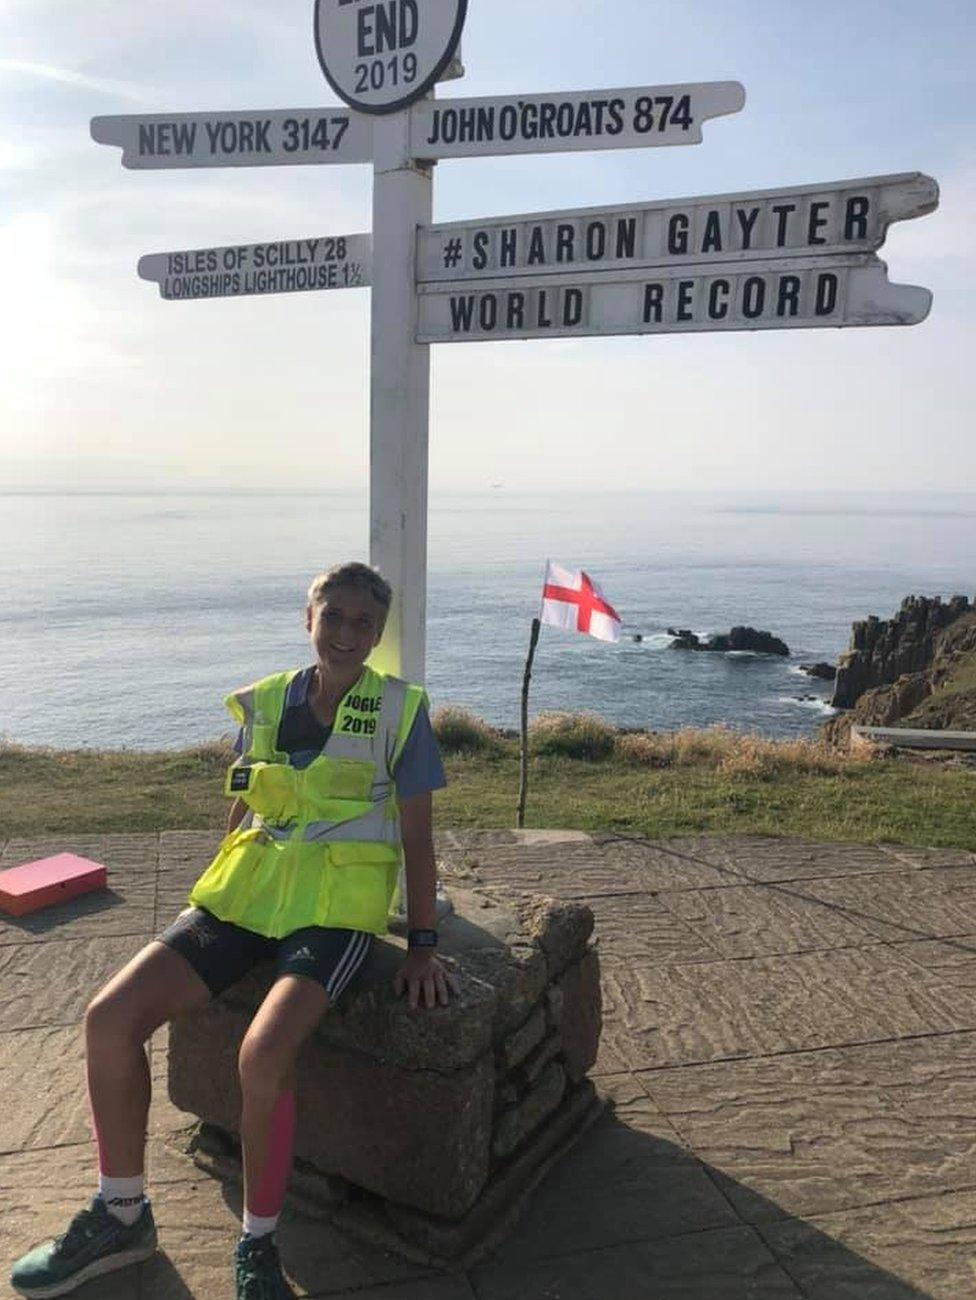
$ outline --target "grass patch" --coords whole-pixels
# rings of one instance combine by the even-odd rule
[[[973,807],[976,772],[958,767],[920,765],[903,758],[853,763],[831,775],[787,770],[757,778],[740,769],[731,774],[702,764],[651,769],[616,756],[600,764],[547,756],[532,761],[525,826],[619,832],[656,838],[697,833],[791,835],[817,840],[868,843],[897,843],[976,849]],[[489,767],[476,759],[448,766],[449,787],[437,796],[436,815],[441,825],[464,827],[513,826],[517,795],[517,756],[513,753],[506,763]]]
[[[152,831],[160,829],[207,828],[225,824],[229,804],[222,793],[223,775],[234,756],[230,746],[218,742],[185,750],[150,753],[120,751],[33,749],[0,743],[0,838],[53,832]]]
[[[596,761],[607,758],[613,753],[616,737],[616,730],[596,715],[591,713],[570,714],[553,712],[540,714],[529,726],[529,751],[535,755]]]
[[[465,709],[454,706],[446,706],[432,712],[431,725],[443,754],[447,755],[480,753],[485,754],[500,754],[503,749],[502,737],[499,732]]]
[[[840,775],[870,759],[863,753],[850,755],[819,741],[801,739],[786,741],[771,740],[755,734],[743,735],[723,726],[705,730],[683,729],[674,733],[649,733],[621,734],[616,737],[615,752],[626,763],[655,768],[682,767],[703,767],[731,778],[766,780],[793,774]]]
[[[936,694],[936,698],[948,696],[969,695],[976,695],[976,655],[966,657],[953,667],[949,676]]]
[[[536,752],[531,761],[526,826],[612,832],[659,838],[693,833],[795,835],[815,840],[898,843],[976,849],[976,770],[965,765],[921,762],[908,756],[873,760],[851,757],[805,741],[776,742],[715,728],[707,731],[611,736],[611,751],[603,758],[574,757],[558,752]],[[69,849],[71,833],[219,828],[225,824],[228,802],[221,792],[224,770],[233,757],[228,745],[218,744],[165,753],[35,750],[0,744],[0,839],[63,832]],[[518,743],[488,729],[492,746],[444,752],[449,786],[435,797],[435,817],[440,826],[483,828],[514,826],[518,790]],[[576,753],[602,731],[561,724],[548,734],[569,737]]]

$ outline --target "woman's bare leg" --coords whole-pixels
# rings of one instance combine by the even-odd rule
[[[241,1132],[244,1167],[244,1206],[257,1213],[269,1213],[269,1206],[256,1207],[256,1197],[262,1185],[269,1153],[268,1149],[272,1118],[283,1092],[294,1091],[294,1068],[299,1049],[326,1011],[330,1000],[324,988],[313,980],[302,976],[286,975],[275,982],[258,1011],[241,1045],[239,1063],[243,1102]]]
[[[144,947],[91,1001],[85,1016],[88,1087],[99,1150],[101,1173],[114,1177],[131,1177],[143,1173],[146,1130],[151,1091],[150,1073],[144,1043],[160,1025],[209,1001],[211,995],[203,981],[183,957],[157,940]]]

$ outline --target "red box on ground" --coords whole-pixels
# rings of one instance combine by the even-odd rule
[[[10,915],[21,916],[50,905],[63,902],[107,886],[107,870],[105,866],[71,853],[63,853],[55,856],[27,863],[0,872],[0,910]]]

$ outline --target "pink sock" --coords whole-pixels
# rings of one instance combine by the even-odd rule
[[[89,1111],[89,1117],[94,1141],[96,1148],[100,1176],[107,1176],[105,1153],[105,1147],[91,1101],[90,1094],[88,1099]]]
[[[103,1155],[103,1144],[91,1100],[89,1094],[89,1115],[94,1142],[96,1147],[96,1151],[100,1175],[105,1173],[105,1161]]]
[[[264,1167],[258,1187],[249,1193],[245,1213],[250,1218],[265,1220],[276,1219],[279,1214],[283,1203],[291,1165],[296,1123],[296,1105],[294,1092],[289,1090],[280,1094],[271,1115]]]
[[[99,1194],[111,1214],[130,1226],[141,1215],[145,1189],[145,1181],[143,1172],[126,1178],[107,1174],[105,1169],[104,1148],[91,1100],[89,1095],[89,1114],[98,1156],[99,1174]]]

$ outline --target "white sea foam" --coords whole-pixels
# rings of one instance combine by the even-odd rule
[[[815,698],[803,699],[793,696],[779,696],[775,698],[780,703],[790,705],[812,711],[827,717],[835,715],[838,711],[834,708],[824,699]]]
[[[674,639],[666,633],[635,633],[642,636],[641,642],[634,642],[632,639],[635,634],[626,630],[623,634],[623,644],[653,651],[659,651],[669,649]]]

